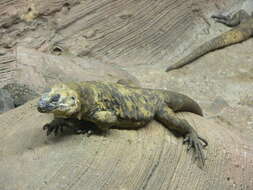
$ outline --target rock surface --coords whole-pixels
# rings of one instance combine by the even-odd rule
[[[205,151],[207,156],[206,167],[202,172],[193,162],[192,154],[186,152],[185,147],[181,145],[181,138],[176,138],[154,121],[149,127],[134,131],[112,130],[108,137],[99,136],[65,135],[58,137],[46,137],[41,129],[42,125],[50,120],[49,116],[37,113],[33,101],[0,116],[0,189],[6,190],[13,189],[147,189],[244,189],[248,190],[253,189],[253,138],[253,110],[252,106],[253,82],[252,50],[253,39],[208,54],[182,69],[167,73],[163,72],[167,66],[188,53],[202,42],[210,39],[229,29],[211,20],[210,15],[222,12],[232,12],[244,7],[250,13],[253,9],[252,0],[191,0],[160,0],[156,1],[94,0],[81,1],[63,0],[28,1],[22,0],[2,0],[0,4],[0,81],[1,85],[18,80],[33,87],[39,93],[48,85],[61,80],[105,80],[116,81],[122,77],[136,81],[136,77],[144,87],[168,89],[187,94],[199,102],[204,111],[205,119],[191,114],[181,114],[198,129],[199,133],[208,139],[210,144]],[[38,51],[48,52],[56,45],[69,56],[57,56],[40,53]],[[31,47],[39,51],[30,50]],[[118,69],[118,65],[125,70]]]
[[[27,85],[18,83],[8,83],[10,84],[6,84],[2,89],[7,90],[14,102],[14,106],[16,107],[20,106],[24,104],[30,100],[31,100],[39,96],[40,95],[33,90]]]
[[[188,113],[178,115],[186,119],[196,128],[200,135],[209,140],[209,145],[204,152],[207,157],[206,166],[203,170],[199,169],[194,161],[192,152],[186,152],[186,146],[182,146],[182,138],[177,138],[156,122],[150,123],[147,127],[137,130],[123,130],[111,129],[109,134],[102,136],[73,135],[67,132],[60,136],[55,137],[54,135],[48,137],[42,129],[43,125],[51,121],[51,115],[37,113],[35,100],[0,116],[1,127],[0,140],[1,145],[0,168],[1,175],[0,180],[0,189],[81,189],[85,187],[85,189],[186,189],[208,189],[246,189],[250,187],[252,178],[252,171],[248,167],[253,163],[252,150],[252,145],[225,125],[220,125],[201,117]]]
[[[12,109],[15,108],[14,102],[13,98],[12,98],[10,93],[6,90],[4,89],[0,89],[0,113],[3,113]]]
[[[15,82],[27,85],[31,89],[38,93],[42,93],[46,88],[56,83],[61,82],[79,81],[92,80],[98,80],[111,81],[115,82],[121,79],[132,81],[134,84],[138,85],[137,79],[118,67],[113,65],[103,63],[93,58],[84,58],[82,59],[77,57],[63,56],[58,56],[42,53],[38,51],[22,47],[18,47],[13,54],[0,57],[0,67],[7,67],[7,72],[2,74],[5,78],[0,78],[0,84],[5,85],[5,83],[10,83]]]

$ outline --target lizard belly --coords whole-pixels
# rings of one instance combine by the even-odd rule
[[[130,129],[139,128],[144,126],[151,120],[141,121],[133,121],[127,120],[124,120],[120,121],[112,127],[119,128],[125,128]]]

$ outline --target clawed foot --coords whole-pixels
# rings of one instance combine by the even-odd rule
[[[227,24],[228,22],[231,18],[229,16],[225,16],[220,14],[216,15],[212,15],[211,18],[213,18],[216,22],[224,24]]]
[[[55,136],[57,136],[59,131],[62,133],[63,131],[63,127],[65,126],[61,125],[54,125],[50,123],[49,123],[45,125],[44,125],[42,129],[45,131],[46,129],[47,135],[48,136],[53,132]]]
[[[47,132],[47,136],[48,136],[52,133],[54,133],[55,137],[56,136],[60,133],[59,132],[63,133],[63,129],[64,127],[68,127],[68,126],[64,119],[55,119],[50,123],[46,123],[48,124],[44,125],[42,129]]]
[[[66,127],[69,127],[66,125],[57,125],[47,124],[43,126],[43,130],[46,130],[46,133],[48,137],[51,133],[55,133],[54,134],[56,137],[59,133],[59,130],[62,134],[64,130],[63,128]],[[94,134],[95,134],[94,130],[90,129],[76,128],[74,130],[75,135],[76,134],[87,134],[88,137]]]
[[[198,159],[201,163],[201,169],[204,165],[205,160],[204,156],[203,151],[204,146],[205,148],[208,144],[208,142],[204,139],[198,136],[196,133],[192,132],[193,133],[188,133],[185,137],[183,141],[183,144],[187,143],[188,144],[187,151],[189,151],[192,147],[194,150],[196,155],[195,157],[197,161]]]
[[[47,124],[43,126],[43,130],[46,130],[46,133],[48,137],[53,132],[56,137],[61,131],[61,133],[64,131],[63,128],[66,127],[74,131],[74,133],[79,134],[86,134],[87,132],[87,136],[89,136],[95,133],[96,126],[92,123],[87,121],[82,121],[75,119],[54,119],[52,122]]]
[[[244,19],[242,19],[238,16],[231,17],[229,16],[225,16],[220,14],[218,15],[213,15],[211,16],[216,22],[221,23],[225,25],[230,27],[234,27],[240,24],[243,20]]]
[[[211,18],[215,19],[219,19],[228,20],[229,17],[221,14],[216,14],[218,15],[212,15]]]

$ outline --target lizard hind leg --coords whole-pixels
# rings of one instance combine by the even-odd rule
[[[167,107],[164,107],[163,109],[156,114],[156,120],[157,120],[170,130],[176,131],[177,132],[183,136],[184,136],[183,144],[187,143],[188,145],[187,151],[193,148],[193,149],[195,153],[195,157],[199,162],[199,167],[202,168],[204,167],[205,157],[204,158],[203,147],[204,147],[208,145],[207,141],[203,138],[198,136],[197,132],[195,130],[186,120],[178,118],[175,113],[174,111]]]
[[[215,15],[210,16],[217,22],[224,24],[227,26],[232,27],[234,27],[247,20],[251,17],[250,16],[245,10],[240,10],[234,14],[233,15],[232,17],[229,15],[226,16],[221,14]]]

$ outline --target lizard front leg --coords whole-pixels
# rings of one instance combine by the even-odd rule
[[[186,120],[178,118],[174,112],[174,111],[167,107],[163,107],[156,115],[156,119],[160,122],[167,128],[175,131],[179,133],[184,136],[184,140],[183,143],[188,143],[188,147],[187,150],[190,150],[192,147],[194,150],[196,155],[196,159],[200,161],[200,167],[202,168],[204,165],[204,160],[205,162],[203,151],[203,147],[208,145],[207,141],[203,138],[198,136],[197,132],[195,130]]]
[[[226,25],[230,27],[234,27],[247,20],[251,17],[250,16],[245,10],[240,10],[234,14],[233,15],[232,17],[228,15],[229,16],[222,15],[220,14],[216,15],[212,15],[211,17],[216,20],[215,21]]]
[[[68,128],[72,130],[77,134],[81,134],[88,133],[89,136],[93,131],[96,125],[88,121],[73,119],[75,118],[62,119],[64,118],[56,118],[50,123],[48,123],[43,126],[43,130],[47,130],[46,131],[48,137],[51,133],[54,133],[56,137],[57,136],[59,131],[62,132],[64,127]]]
[[[109,128],[113,126],[118,122],[118,118],[117,117],[113,112],[109,111],[98,111],[94,113],[90,118],[99,128],[100,129],[102,130],[100,131],[106,132]]]

